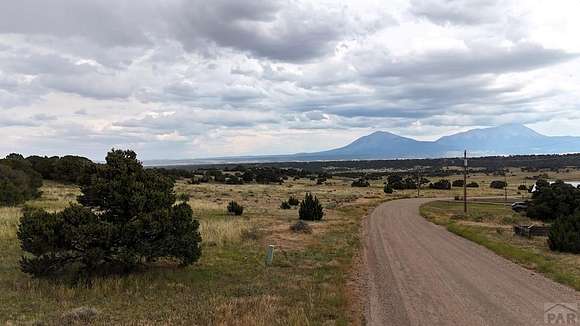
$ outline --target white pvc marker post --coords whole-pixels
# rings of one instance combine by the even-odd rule
[[[267,249],[266,260],[266,265],[268,266],[272,265],[273,261],[274,249],[274,245],[269,245]]]

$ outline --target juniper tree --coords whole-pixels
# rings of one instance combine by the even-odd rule
[[[548,236],[548,245],[552,251],[568,252],[576,254],[580,254],[580,211],[573,214],[559,217],[553,223]]]
[[[298,206],[300,202],[298,199],[293,196],[290,196],[288,200],[288,204],[292,206]]]
[[[177,260],[181,265],[188,265],[198,260],[201,254],[199,224],[193,217],[192,209],[185,202],[175,205],[174,180],[161,175],[156,171],[144,169],[133,151],[112,150],[106,157],[106,164],[96,166],[95,172],[82,183],[81,188],[82,195],[78,199],[79,205],[72,205],[57,213],[52,213],[39,209],[25,209],[18,231],[18,237],[25,255],[21,260],[21,267],[24,272],[39,276],[72,268],[89,275],[112,270],[129,271],[141,264],[161,258],[169,258]]]
[[[240,205],[236,202],[234,201],[232,201],[228,203],[227,209],[228,213],[234,215],[238,216],[243,214],[244,207]]]
[[[280,208],[283,209],[291,209],[292,206],[286,201],[284,201],[280,204]]]
[[[319,201],[317,197],[312,195],[311,193],[306,193],[304,200],[301,201],[299,208],[299,219],[304,220],[322,220],[324,213],[323,208]]]

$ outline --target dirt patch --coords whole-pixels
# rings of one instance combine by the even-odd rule
[[[301,250],[317,242],[320,236],[333,229],[334,226],[343,223],[335,212],[331,210],[326,210],[324,218],[320,221],[306,221],[313,231],[310,233],[299,233],[293,232],[289,227],[298,221],[298,219],[289,221],[280,221],[270,225],[267,229],[268,234],[263,241],[263,245],[268,245],[272,244],[286,249],[297,250]]]
[[[276,225],[270,228],[271,234],[264,239],[263,244],[266,245],[274,245],[281,248],[288,250],[288,249],[297,250],[303,250],[309,245],[314,243],[318,232],[314,227],[312,234],[297,233],[293,232],[289,229],[290,224],[279,224],[281,225]]]
[[[360,230],[360,237],[362,245],[360,250],[354,255],[352,266],[349,272],[349,276],[346,284],[347,288],[346,292],[348,303],[348,314],[350,317],[349,324],[357,326],[362,325],[366,325],[366,320],[364,310],[368,302],[366,295],[368,282],[367,265],[365,251],[366,251],[364,239],[366,239],[367,233],[365,226],[367,222],[368,216],[364,216],[361,222],[363,226]]]

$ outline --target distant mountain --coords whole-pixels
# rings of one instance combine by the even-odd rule
[[[436,141],[436,144],[442,146],[451,151],[461,151],[466,148],[472,155],[478,156],[487,155],[528,154],[553,154],[575,152],[580,152],[580,137],[552,137],[543,135],[521,124],[509,124],[495,127],[480,129],[475,129],[465,132],[443,137]]]
[[[205,159],[198,160],[150,161],[143,162],[147,165],[200,164],[258,162],[308,161],[331,160],[362,160],[418,158],[453,157],[462,155],[463,150],[467,150],[470,156],[480,156],[520,154],[552,154],[580,152],[580,137],[561,136],[557,137],[545,136],[521,124],[509,124],[495,127],[471,130],[443,137],[435,141],[419,141],[387,132],[379,131],[359,138],[346,146],[330,150],[311,153],[303,153],[284,155],[252,156]]]
[[[359,138],[353,142],[343,147],[331,150],[313,153],[292,155],[299,157],[308,157],[320,159],[335,159],[339,160],[352,159],[374,159],[378,157],[383,158],[412,158],[422,156],[428,156],[437,155],[440,151],[439,147],[434,142],[418,141],[410,138],[399,136],[388,132],[378,131],[369,135]]]
[[[471,130],[443,137],[435,141],[419,141],[409,138],[399,136],[391,133],[378,131],[362,137],[343,147],[327,151],[305,154],[297,154],[290,156],[297,159],[307,157],[313,160],[330,159],[382,159],[415,158],[449,157],[461,155],[465,149],[472,156],[522,154],[538,154],[580,152],[580,137],[552,137],[543,135],[521,124],[508,124],[495,127]]]

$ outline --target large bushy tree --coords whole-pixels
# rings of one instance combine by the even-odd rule
[[[503,189],[507,187],[507,183],[505,181],[499,180],[493,180],[490,184],[490,188],[495,189]]]
[[[140,264],[160,258],[173,258],[185,266],[198,260],[201,254],[199,224],[193,217],[191,208],[185,203],[175,204],[174,183],[172,179],[161,175],[157,171],[144,169],[133,151],[112,150],[106,157],[106,164],[97,165],[93,174],[83,180],[81,187],[82,194],[78,199],[79,205],[72,205],[59,213],[51,213],[37,209],[25,209],[18,232],[22,248],[27,254],[21,259],[21,267],[24,272],[39,276],[69,268],[77,268],[84,273],[89,274],[113,270],[129,271]]]
[[[536,188],[532,195],[532,200],[527,210],[527,215],[531,218],[547,221],[555,220],[560,217],[573,215],[580,206],[580,190],[569,184],[567,184],[561,181],[557,181],[551,184],[543,180],[539,180],[536,184]]]
[[[463,187],[464,185],[464,181],[465,180],[459,179],[452,181],[452,187]]]
[[[351,186],[354,187],[369,187],[370,185],[370,184],[367,180],[363,178],[360,178],[353,181],[352,180]]]
[[[548,244],[551,250],[579,254],[580,252],[580,212],[577,213],[557,218],[552,225],[548,237]]]
[[[37,197],[39,194],[38,187],[34,186],[30,176],[22,171],[13,169],[9,166],[0,164],[0,206],[12,206],[20,204],[29,199]]]
[[[41,175],[43,179],[49,179],[51,180],[55,178],[55,169],[57,162],[61,159],[57,156],[49,157],[43,157],[34,155],[26,158],[26,159],[31,165],[33,169]]]
[[[53,177],[54,180],[73,183],[81,183],[83,178],[90,174],[94,173],[96,167],[94,163],[90,160],[84,157],[67,155],[62,157],[57,161],[55,163],[55,169]]]
[[[428,186],[432,189],[446,190],[450,190],[452,187],[452,185],[450,181],[446,179],[440,179],[440,180],[434,183],[432,183]]]
[[[392,174],[387,177],[387,184],[393,189],[398,190],[413,189],[417,189],[418,183],[418,179],[412,175],[405,178],[398,174]],[[430,181],[423,177],[419,180],[421,185],[429,183]]]
[[[264,184],[275,183],[282,183],[283,181],[283,175],[280,170],[273,168],[266,167],[264,168],[260,168],[255,170],[255,181],[258,183]]]
[[[55,156],[51,157],[31,156],[27,157],[26,160],[32,167],[35,171],[42,175],[43,178],[46,179],[70,183],[80,183],[82,178],[83,178],[87,175],[94,173],[95,165],[92,161],[84,157],[68,155],[61,157]]]
[[[30,163],[25,161],[21,154],[10,154],[4,159],[0,159],[0,206],[9,205],[11,206],[21,204],[27,200],[35,198],[40,195],[39,189],[42,185],[42,179],[41,175],[34,171]]]

